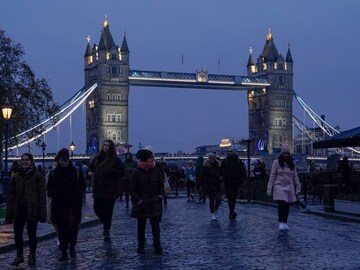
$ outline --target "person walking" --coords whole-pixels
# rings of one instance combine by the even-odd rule
[[[76,258],[76,252],[75,248],[77,241],[78,233],[82,215],[82,210],[83,194],[86,188],[86,184],[81,169],[77,169],[70,161],[70,157],[68,149],[64,148],[57,153],[58,161],[58,165],[54,170],[50,172],[47,187],[47,195],[52,199],[51,206],[51,222],[57,225],[58,238],[60,243],[59,248],[62,254],[58,261],[65,261],[69,259],[67,252],[68,249],[69,251],[70,258]]]
[[[297,194],[299,194],[301,190],[301,185],[298,176],[294,160],[290,153],[290,149],[288,144],[282,144],[281,149],[281,153],[278,158],[274,160],[272,166],[270,175],[267,187],[267,195],[270,197],[273,193],[273,200],[277,201],[278,205],[278,212],[279,230],[289,230],[288,223],[287,225],[290,203],[297,202]]]
[[[129,183],[130,177],[137,165],[136,161],[133,160],[133,157],[131,153],[126,153],[125,155],[125,159],[123,163],[124,169],[124,177],[122,178],[121,191],[121,195],[119,196],[122,196],[123,192],[125,195],[125,200],[126,204],[125,208],[128,209],[129,207]]]
[[[195,180],[196,182],[195,171],[195,167],[192,160],[188,160],[187,164],[183,169],[185,177],[187,192],[187,197],[188,201],[193,200],[194,200]]]
[[[120,159],[117,155],[114,143],[113,141],[108,139],[104,141],[102,148],[92,161],[89,167],[89,178],[94,176],[93,191],[94,204],[93,207],[95,213],[103,224],[103,231],[104,241],[111,241],[110,231],[112,222],[112,218],[115,201],[120,195],[121,179],[124,175],[124,170],[123,165]]]
[[[145,231],[147,218],[149,217],[152,231],[154,249],[156,254],[162,254],[163,251],[160,240],[160,224],[162,217],[162,201],[164,194],[164,186],[161,171],[156,167],[156,163],[152,152],[146,149],[142,149],[137,152],[136,157],[138,160],[138,166],[131,175],[129,188],[132,201],[132,206],[131,217],[137,218],[137,232],[138,246],[137,251],[140,255],[145,253]]]
[[[203,175],[202,177],[203,170],[203,166],[204,160],[203,156],[199,156],[196,161],[195,166],[195,179],[196,177],[195,183],[197,192],[199,196],[199,202],[201,202],[205,203],[206,199],[206,194],[204,184]]]
[[[227,197],[228,201],[229,213],[229,220],[236,220],[237,214],[235,211],[236,200],[238,193],[239,189],[241,185],[245,179],[246,175],[246,171],[243,162],[239,158],[236,149],[230,149],[228,152],[226,157],[223,161],[221,165],[221,173],[223,177],[224,184]]]
[[[216,153],[210,153],[209,158],[204,161],[203,174],[206,192],[209,198],[209,206],[211,214],[212,220],[216,220],[218,217],[218,209],[221,203],[222,191],[222,183],[220,177],[220,172],[221,162],[216,159]]]
[[[26,153],[21,156],[21,164],[17,171],[11,177],[7,200],[6,216],[5,220],[7,224],[13,224],[15,239],[15,244],[17,252],[16,258],[12,261],[11,265],[16,266],[24,262],[23,250],[24,246],[23,235],[23,231],[26,223],[30,250],[28,258],[28,265],[32,266],[36,265],[36,260],[37,238],[36,234],[38,222],[45,223],[46,221],[46,191],[45,180],[43,174],[37,171],[32,154]]]

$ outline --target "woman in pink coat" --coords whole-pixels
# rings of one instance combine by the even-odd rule
[[[290,203],[297,202],[297,194],[300,193],[301,187],[293,158],[290,154],[290,149],[288,144],[282,144],[280,156],[275,160],[273,162],[269,180],[267,187],[267,193],[269,197],[273,193],[273,200],[278,201],[278,210],[279,230],[289,230],[287,223],[289,213],[289,209]]]

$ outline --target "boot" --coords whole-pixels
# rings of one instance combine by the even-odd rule
[[[28,257],[28,265],[31,266],[35,266],[36,264],[36,260],[35,255],[31,255],[31,253]]]
[[[139,243],[137,250],[137,253],[142,254],[146,253],[145,252],[144,248],[144,244],[143,243]]]
[[[104,241],[107,242],[111,240],[110,231],[111,230],[104,230],[103,234],[104,236]]]
[[[158,244],[154,246],[154,249],[155,253],[160,255],[163,254],[163,250],[160,244]]]
[[[11,261],[11,265],[13,266],[17,266],[23,262],[24,262],[24,257],[22,256],[17,256],[13,261],[12,263]]]
[[[69,254],[71,259],[72,258],[76,258],[76,252],[75,245],[70,245]]]
[[[60,258],[59,257],[59,261],[67,261],[69,258],[66,250],[62,250],[62,254]]]

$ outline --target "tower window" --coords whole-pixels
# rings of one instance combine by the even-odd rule
[[[111,95],[109,94],[107,94],[107,100],[110,101],[111,99]]]
[[[120,101],[121,101],[121,94],[117,94],[117,99],[115,100]]]

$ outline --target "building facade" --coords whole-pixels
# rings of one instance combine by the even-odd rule
[[[250,47],[250,53],[247,66],[247,72],[248,76],[265,77],[271,85],[267,88],[255,90],[249,89],[247,93],[249,118],[249,138],[251,141],[251,155],[275,154],[279,153],[281,148],[281,144],[288,143],[293,151],[293,145],[292,117],[293,113],[292,105],[293,95],[293,62],[289,46],[285,59],[279,52],[276,47],[271,33],[268,32],[265,45],[255,64],[252,54],[252,50]]]
[[[98,82],[98,86],[88,98],[86,104],[86,126],[87,154],[92,154],[98,152],[104,140],[109,139],[113,140],[117,147],[121,147],[128,144],[128,108],[129,86],[128,78],[129,70],[129,51],[125,34],[121,47],[115,44],[109,28],[108,20],[105,19],[99,43],[91,46],[89,37],[84,57],[85,87],[89,87]]]

